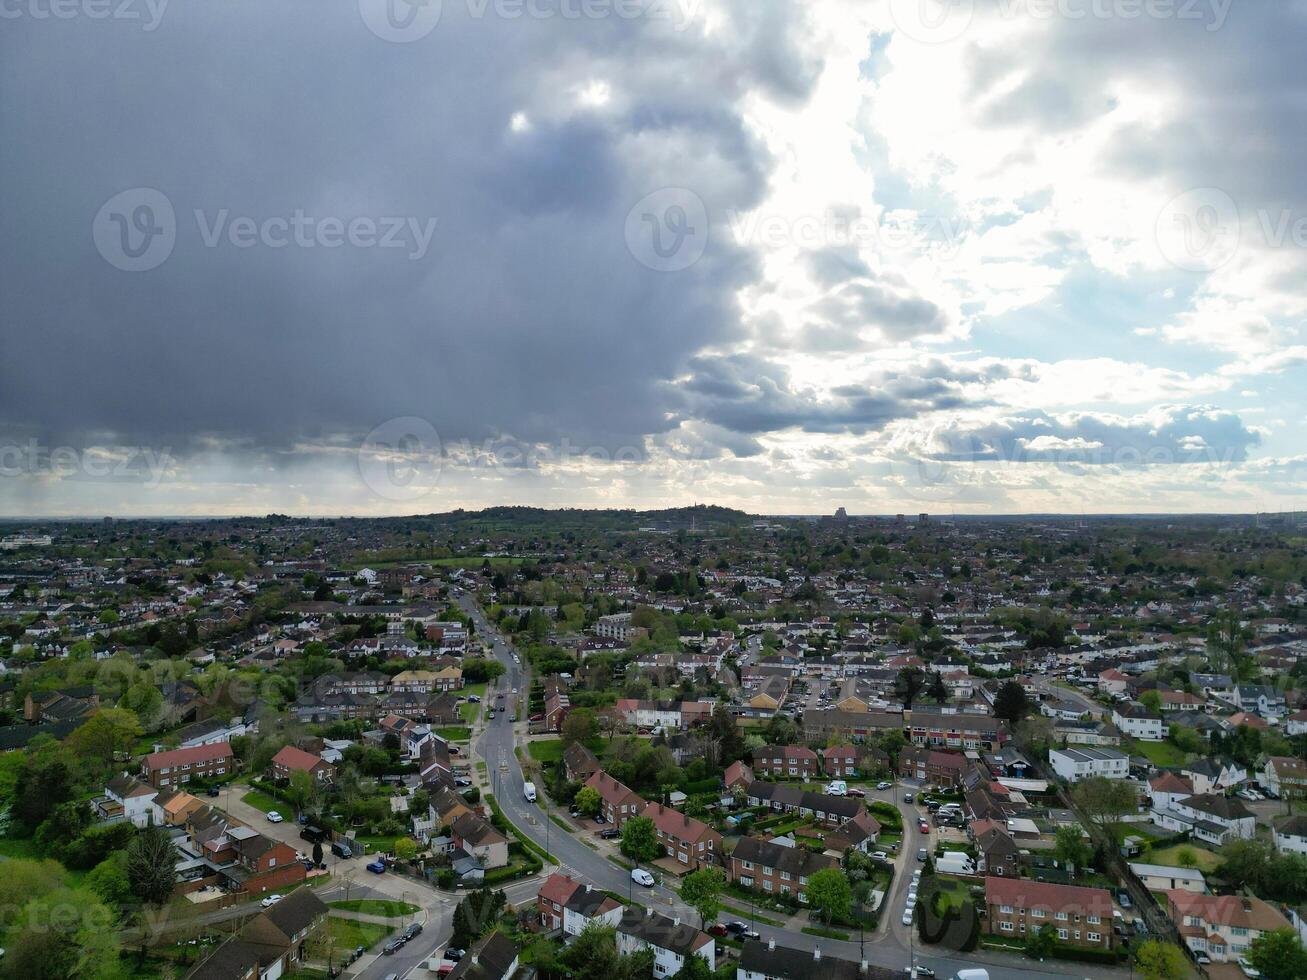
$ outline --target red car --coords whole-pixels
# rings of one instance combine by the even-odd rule
[[[922,820],[919,825],[921,833],[925,834],[929,834],[930,830],[930,827],[928,823]]]
[[[725,926],[720,923],[715,923],[707,929],[708,934],[717,937],[726,937],[729,933]]]
[[[855,787],[847,788],[847,795],[851,797],[864,798],[866,794],[864,790]]]

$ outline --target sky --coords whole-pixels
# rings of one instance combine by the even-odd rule
[[[223,0],[0,0],[0,516],[413,514],[505,504],[652,508],[711,502],[759,513],[1179,513],[1302,510],[1307,480],[1307,60],[1307,0]]]

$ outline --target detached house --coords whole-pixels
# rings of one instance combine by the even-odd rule
[[[1290,853],[1307,854],[1307,815],[1295,815],[1281,818],[1274,823],[1274,842],[1277,849],[1281,854]]]
[[[651,949],[654,955],[653,977],[660,979],[673,976],[680,972],[688,956],[698,956],[706,961],[710,970],[716,970],[716,952],[714,939],[693,926],[657,913],[651,908],[642,910],[637,906],[627,906],[616,927],[618,953],[630,955],[644,949]]]
[[[1291,928],[1286,918],[1272,906],[1257,898],[1234,896],[1217,896],[1196,894],[1186,890],[1171,890],[1166,893],[1168,910],[1187,948],[1195,953],[1205,953],[1215,962],[1233,962],[1245,955],[1253,940],[1265,932]]]
[[[1163,741],[1168,729],[1160,715],[1155,715],[1142,705],[1136,704],[1126,704],[1114,709],[1112,717],[1113,724],[1123,733],[1134,738],[1147,741]]]
[[[1307,797],[1307,763],[1295,757],[1269,757],[1265,763],[1259,778],[1259,782],[1279,797],[1287,799],[1299,799]]]
[[[334,767],[319,756],[293,746],[284,746],[271,760],[271,771],[276,778],[289,779],[293,772],[302,771],[311,774],[317,781],[329,781],[334,775]]]
[[[1116,749],[1083,747],[1083,748],[1052,749],[1049,753],[1050,764],[1060,778],[1069,783],[1093,778],[1124,779],[1129,776],[1129,757]]]
[[[1199,794],[1174,802],[1166,810],[1153,809],[1153,819],[1161,826],[1179,832],[1190,832],[1194,838],[1220,846],[1232,839],[1251,839],[1255,833],[1256,819],[1239,799],[1210,794]]]

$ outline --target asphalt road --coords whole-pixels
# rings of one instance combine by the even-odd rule
[[[864,937],[864,942],[834,940],[766,925],[756,926],[764,941],[775,939],[778,944],[806,951],[816,950],[856,962],[863,958],[873,965],[902,970],[913,964],[930,967],[940,978],[948,978],[959,970],[984,966],[993,980],[1061,980],[1067,976],[1086,977],[1088,972],[1082,964],[1041,964],[1039,969],[1027,968],[1014,958],[985,953],[956,956],[940,955],[938,945],[921,949],[915,942],[915,927],[904,927],[901,919],[912,871],[917,867],[916,851],[924,842],[916,825],[921,809],[901,806],[903,787],[872,796],[894,801],[904,815],[904,841],[897,859],[898,871],[877,932]],[[628,874],[577,838],[553,825],[541,807],[526,801],[523,794],[524,777],[513,747],[527,744],[525,720],[514,727],[505,713],[497,713],[475,745],[475,751],[486,763],[494,794],[506,816],[522,833],[551,853],[564,872],[606,890],[636,894],[637,900],[666,914],[697,921],[697,914],[682,905],[674,892],[659,885],[652,888],[633,887]],[[475,622],[477,632],[507,670],[498,683],[500,691],[515,688],[525,697],[529,678],[524,665],[515,662],[513,648],[488,621],[472,598],[461,591],[455,595],[460,606]],[[1128,974],[1125,970],[1094,966],[1091,970],[1096,977]]]

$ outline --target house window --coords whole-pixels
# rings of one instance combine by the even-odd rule
[[[1087,937],[1088,941],[1096,943],[1100,941],[1101,937],[1099,933],[1095,932],[1088,932]]]
[[[1031,910],[1031,914],[1033,918],[1045,918],[1045,910],[1038,908]]]
[[[1058,938],[1062,940],[1066,940],[1068,936],[1068,930],[1064,928],[1057,930]]]
[[[1068,921],[1068,913],[1064,912],[1057,912],[1055,916],[1058,921]]]
[[[1011,932],[1014,930],[1013,923],[1006,921],[999,923],[1001,931]]]
[[[1013,910],[1012,906],[1008,905],[1000,905],[1000,912],[1003,914],[1011,914]]]
[[[1088,924],[1100,924],[1101,920],[1100,916],[1092,915],[1087,916],[1087,920]]]

